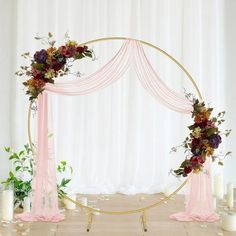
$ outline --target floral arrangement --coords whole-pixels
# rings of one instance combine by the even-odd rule
[[[37,99],[38,95],[43,92],[45,87],[46,83],[54,83],[54,79],[60,76],[63,76],[70,73],[70,68],[73,62],[81,59],[86,57],[93,58],[93,51],[85,45],[80,45],[75,41],[69,40],[69,38],[66,34],[66,44],[59,47],[54,46],[56,42],[53,38],[52,34],[48,32],[48,37],[35,37],[36,40],[41,40],[43,44],[48,44],[50,48],[46,49],[41,49],[40,51],[36,51],[32,57],[29,52],[22,54],[23,58],[30,59],[31,62],[29,66],[21,66],[21,70],[17,71],[15,75],[22,76],[24,75],[30,78],[22,84],[26,87],[26,94],[29,95],[29,100],[31,101]]]
[[[185,160],[183,161],[178,169],[174,170],[174,175],[186,177],[192,172],[197,173],[202,171],[205,162],[207,158],[211,158],[214,162],[218,158],[218,165],[224,165],[218,155],[214,155],[215,151],[219,146],[222,141],[222,137],[223,135],[227,137],[230,134],[231,130],[226,130],[222,133],[219,129],[219,126],[225,121],[223,118],[225,114],[225,111],[218,113],[217,117],[212,117],[213,108],[206,107],[205,103],[198,100],[192,97],[191,101],[193,105],[192,117],[194,121],[193,125],[189,126],[190,133],[188,136],[180,146],[174,147],[173,146],[172,151],[176,152],[178,147],[183,147],[187,155]],[[231,154],[231,151],[222,156],[223,158]],[[191,95],[187,93],[187,97],[190,99]]]

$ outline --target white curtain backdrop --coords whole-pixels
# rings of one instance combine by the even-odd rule
[[[0,0],[0,22],[1,28],[0,47],[1,51],[0,60],[0,108],[1,112],[0,125],[0,146],[9,145],[19,149],[27,140],[27,113],[28,101],[22,89],[22,79],[14,77],[14,71],[26,62],[20,58],[21,53],[27,51],[34,52],[43,46],[32,38],[37,34],[42,35],[52,32],[59,45],[63,42],[64,33],[68,32],[71,38],[81,42],[101,37],[124,36],[145,40],[159,46],[172,55],[186,67],[199,86],[205,100],[215,107],[216,111],[227,110],[227,126],[234,128],[234,108],[236,99],[234,89],[236,83],[233,77],[234,66],[232,62],[236,52],[235,40],[236,36],[236,29],[231,27],[236,18],[234,14],[236,7],[235,1],[211,0],[198,1],[190,0],[118,0],[39,0]],[[66,160],[74,169],[73,180],[71,186],[78,192],[94,193],[103,192],[110,193],[117,192],[128,193],[161,191],[168,184],[174,182],[174,178],[167,175],[170,168],[177,167],[184,155],[183,153],[169,155],[169,151],[171,147],[179,144],[187,134],[187,126],[190,121],[188,117],[172,112],[158,104],[141,86],[131,68],[122,80],[99,92],[81,97],[52,97],[51,102],[52,108],[51,117],[53,122],[57,161]],[[174,64],[154,50],[144,47],[154,67],[159,73],[161,77],[171,88],[183,93],[183,88],[194,93],[193,87],[180,70]],[[84,60],[74,66],[75,71],[79,70],[82,74],[87,75],[93,72],[109,60],[119,48],[122,42],[105,42],[92,45],[98,58],[96,61]],[[226,162],[224,169],[226,181],[234,181],[236,175],[233,167],[236,163],[233,158]],[[11,165],[6,161],[6,155],[1,151],[0,177],[5,178]],[[235,137],[233,133],[222,147],[235,152]]]

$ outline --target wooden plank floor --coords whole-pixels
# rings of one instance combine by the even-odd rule
[[[57,223],[47,223],[39,222],[33,223],[19,222],[15,222],[8,224],[1,222],[0,225],[0,236],[16,236],[20,235],[39,236],[74,236],[78,235],[105,236],[137,236],[135,235],[146,236],[213,236],[220,235],[229,236],[233,235],[236,236],[236,232],[230,232],[222,231],[220,225],[220,221],[213,223],[191,222],[177,222],[168,218],[170,214],[184,210],[184,196],[178,195],[173,199],[158,207],[148,211],[148,220],[147,224],[148,228],[148,232],[143,232],[139,214],[125,215],[107,215],[103,214],[94,216],[92,227],[89,233],[86,232],[87,222],[87,214],[79,209],[65,211],[66,218],[64,221]],[[157,194],[149,195],[143,195],[127,196],[116,194],[108,197],[94,196],[89,196],[90,204],[103,209],[120,210],[128,210],[141,207],[150,203],[152,203],[161,198],[162,196]]]

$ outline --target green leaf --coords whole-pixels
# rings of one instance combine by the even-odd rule
[[[194,128],[194,125],[192,125],[187,127],[191,130],[195,129]]]
[[[10,171],[9,174],[10,177],[13,178],[15,177],[13,173],[13,172]]]
[[[206,133],[208,137],[209,137],[214,134],[217,130],[217,128],[210,128],[206,130]]]
[[[185,159],[187,160],[185,160],[181,163],[180,167],[183,168],[186,166],[189,161],[190,160]]]
[[[13,153],[9,158],[9,160],[18,159],[20,158],[18,156],[17,153]]]
[[[71,180],[72,179],[67,179],[64,181],[64,185],[67,185]]]
[[[64,183],[65,179],[64,177],[61,181],[61,182],[60,186],[63,187],[64,187]]]
[[[225,130],[226,133],[225,134],[226,138],[227,137],[230,135],[231,131],[232,130]]]
[[[225,156],[231,155],[233,153],[230,151],[226,153]]]
[[[37,63],[33,63],[32,66],[34,68],[41,71],[44,70],[44,64]]]
[[[64,167],[66,165],[66,161],[62,161],[60,162]]]
[[[11,149],[10,147],[4,147],[5,151],[9,153]]]
[[[87,51],[83,54],[85,54],[85,56],[92,58],[93,54],[92,56],[92,52],[88,51]]]
[[[51,38],[53,36],[51,32],[48,32],[48,37]]]
[[[15,169],[16,172],[20,170],[21,168],[21,166],[17,166]]]
[[[79,53],[75,55],[75,59],[81,59],[85,56],[84,55]]]
[[[213,122],[216,122],[217,120],[216,116],[215,118],[214,116],[212,119]]]
[[[183,173],[183,169],[177,169],[179,170],[174,170],[174,173],[177,175],[182,175]]]
[[[17,164],[15,163],[20,163],[21,165],[21,161],[20,160],[16,160],[12,163]]]
[[[66,186],[71,180],[72,179],[67,179],[63,178],[60,185],[62,187],[66,187]]]
[[[61,168],[58,164],[57,169],[58,170],[56,171],[61,172]]]
[[[24,154],[24,150],[23,150],[19,152],[19,156],[23,155]]]
[[[73,170],[72,166],[68,167],[70,168],[70,173],[73,174]]]

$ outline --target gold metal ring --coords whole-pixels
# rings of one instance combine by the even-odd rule
[[[185,74],[192,84],[200,100],[201,99],[202,101],[202,96],[200,91],[196,83],[190,74],[187,70],[181,63],[168,53],[159,47],[156,46],[148,42],[141,40],[131,38],[123,37],[106,37],[104,38],[100,38],[93,40],[91,40],[81,44],[82,45],[86,45],[98,42],[106,41],[119,40],[134,40],[138,41],[143,44],[155,49],[173,61]],[[97,212],[107,214],[118,215],[127,214],[131,214],[135,213],[144,212],[150,209],[160,205],[168,200],[173,196],[177,194],[186,184],[188,180],[187,178],[174,192],[160,200],[159,201],[145,207],[137,209],[126,211],[108,211],[97,209],[92,208],[81,204],[81,203],[70,198],[66,195],[61,193],[59,193],[61,197],[65,198],[74,203],[80,207],[86,209],[91,212]],[[35,153],[32,141],[31,130],[31,114],[32,106],[33,102],[30,102],[28,113],[28,138],[30,146],[32,150],[33,154],[35,154]]]

